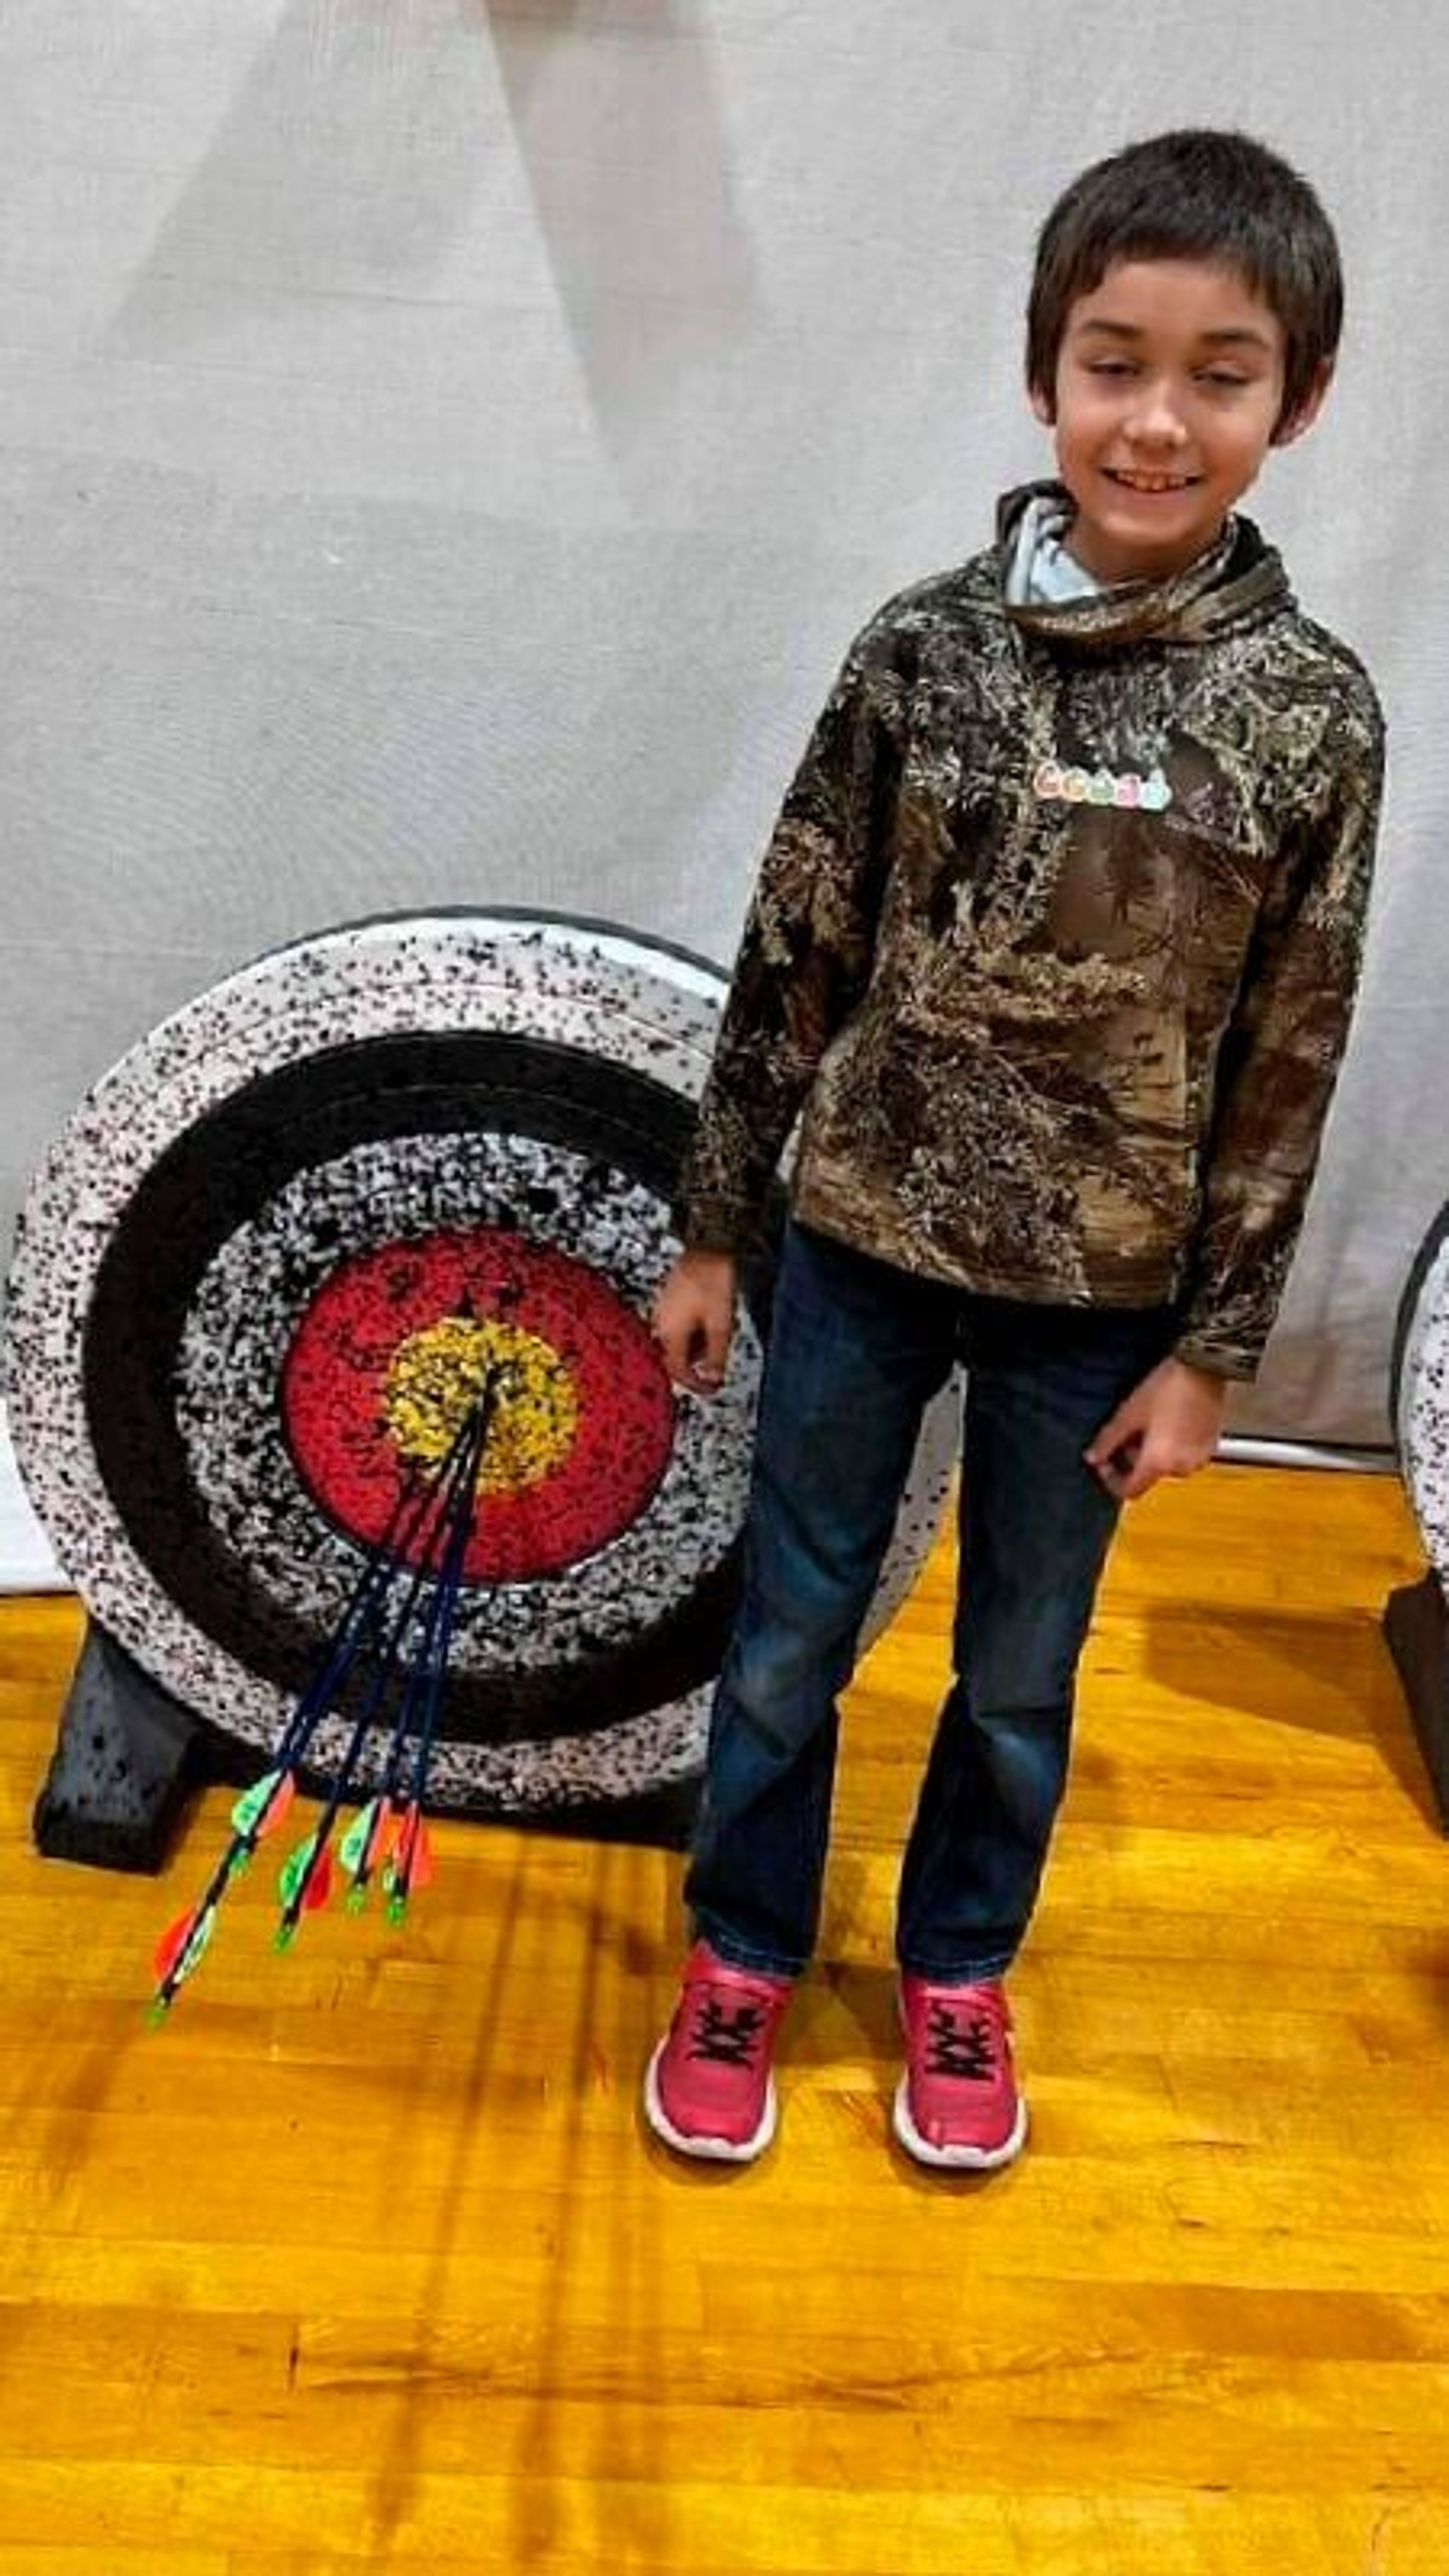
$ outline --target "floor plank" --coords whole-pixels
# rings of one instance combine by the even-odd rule
[[[641,2133],[637,2070],[669,2001],[682,1929],[674,1858],[442,1824],[439,1877],[400,1936],[374,1919],[312,1921],[287,1959],[271,1952],[272,1892],[257,1871],[234,1892],[212,1951],[165,2031],[144,2026],[150,1947],[206,1875],[224,1827],[221,1794],[202,1799],[160,1881],[116,1879],[39,1860],[28,1827],[79,1626],[65,1600],[0,1604],[0,2569],[4,2576],[359,2576],[764,2571],[773,2576],[1241,2576],[1442,2576],[1449,2559],[1449,1862],[1377,1623],[1388,1589],[1420,1571],[1405,1505],[1391,1481],[1220,1468],[1130,1514],[1087,1662],[1073,1786],[1036,1925],[1013,1982],[1035,2121],[1030,2155],[995,2183],[939,2181],[906,2167],[887,2140],[895,2051],[889,1909],[941,1676],[954,1562],[946,1541],[851,1693],[822,1955],[786,2026],[781,2148],[745,2175],[679,2170]]]

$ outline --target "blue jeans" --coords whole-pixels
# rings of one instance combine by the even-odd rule
[[[1172,1347],[1173,1311],[1037,1307],[971,1295],[908,1274],[792,1224],[786,1234],[761,1397],[741,1606],[713,1704],[704,1797],[685,1892],[698,1931],[725,1960],[782,1977],[799,1974],[815,1946],[838,1734],[837,1696],[849,1678],[926,1406],[960,1358],[968,1370],[963,1442],[961,1571],[953,1643],[955,1679],[942,1707],[901,1875],[895,1945],[903,1969],[945,1983],[999,1976],[1017,1952],[1030,1917],[1067,1776],[1075,1674],[1118,1509],[1081,1453],[1119,1402]]]

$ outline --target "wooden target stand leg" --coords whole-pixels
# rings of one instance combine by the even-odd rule
[[[1449,1613],[1436,1575],[1429,1571],[1418,1583],[1397,1589],[1391,1594],[1381,1623],[1398,1671],[1445,1831],[1449,1835]]]
[[[43,1855],[121,1871],[155,1873],[163,1864],[189,1790],[204,1779],[218,1777],[219,1740],[205,1722],[152,1680],[114,1637],[92,1620],[73,1673],[47,1778],[34,1810],[32,1831]]]

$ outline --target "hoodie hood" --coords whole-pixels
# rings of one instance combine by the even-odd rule
[[[1090,650],[1150,641],[1191,646],[1260,623],[1294,604],[1282,560],[1250,520],[1232,515],[1215,544],[1186,568],[1159,581],[1146,580],[1103,586],[1080,598],[1028,603],[1008,597],[1008,586],[1029,512],[1040,516],[1046,504],[1069,524],[1075,508],[1063,485],[1048,480],[1021,487],[1002,497],[997,514],[998,563],[1005,614],[1026,632]]]

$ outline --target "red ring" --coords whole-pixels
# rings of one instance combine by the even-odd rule
[[[385,1244],[344,1263],[323,1283],[300,1320],[283,1365],[280,1396],[284,1427],[298,1471],[321,1508],[365,1547],[383,1537],[398,1494],[400,1461],[384,1411],[388,1368],[401,1342],[450,1316],[494,1317],[549,1344],[571,1372],[578,1399],[577,1429],[567,1455],[535,1482],[512,1493],[483,1493],[464,1561],[464,1580],[482,1584],[542,1579],[596,1552],[632,1525],[658,1488],[670,1456],[675,1410],[666,1371],[643,1323],[602,1274],[574,1258],[508,1231],[480,1227]]]

